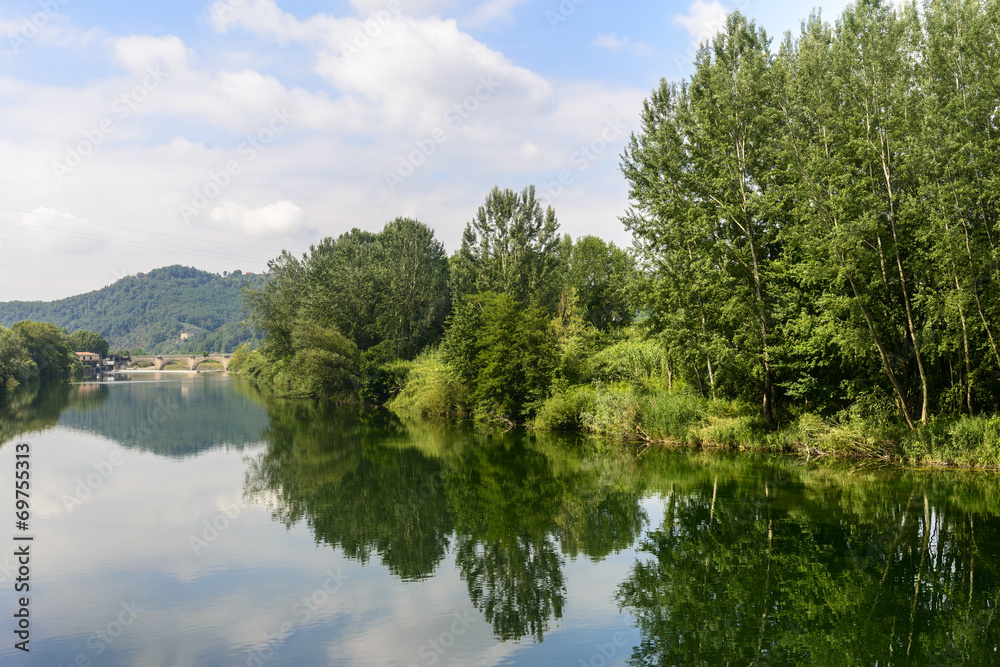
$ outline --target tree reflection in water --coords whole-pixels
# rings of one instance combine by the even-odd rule
[[[566,559],[582,556],[597,561],[628,548],[638,548],[638,558],[616,592],[620,608],[634,616],[642,638],[632,653],[631,664],[817,664],[989,664],[1000,645],[995,615],[999,581],[995,556],[1000,543],[1000,490],[993,475],[909,472],[691,452],[650,451],[640,458],[613,446],[599,451],[593,442],[402,423],[386,412],[331,409],[311,404],[267,402],[272,426],[263,435],[269,447],[249,464],[246,483],[247,497],[273,503],[276,518],[289,526],[305,519],[318,541],[342,549],[346,556],[364,563],[375,557],[395,575],[407,580],[430,578],[450,553],[472,600],[501,640],[529,637],[540,642],[567,607]],[[648,533],[643,501],[661,496],[665,519]]]

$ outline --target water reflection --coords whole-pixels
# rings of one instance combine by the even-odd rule
[[[40,432],[55,426],[64,410],[71,406],[82,412],[96,408],[107,400],[107,394],[96,387],[61,384],[43,388],[37,386],[20,388],[0,403],[0,446],[25,433]]]
[[[156,376],[129,382],[95,383],[74,387],[80,396],[96,390],[102,398],[100,403],[82,408],[69,404],[59,418],[60,425],[104,436],[126,447],[174,458],[190,456],[221,446],[241,447],[258,441],[269,421],[255,389],[248,385],[225,376],[187,376],[167,381]]]
[[[836,665],[907,664],[920,665],[993,664],[1000,639],[995,616],[999,580],[995,555],[998,539],[995,477],[967,476],[959,481],[942,475],[829,468],[817,469],[708,460],[696,476],[670,475],[665,465],[650,480],[667,495],[663,525],[647,534],[639,547],[650,556],[637,562],[617,593],[619,604],[636,615],[643,640],[632,655],[631,664],[785,664]]]
[[[471,612],[478,623],[440,663],[462,664],[499,647],[497,663],[600,664],[608,645],[632,664],[722,665],[726,664],[897,665],[995,664],[1000,637],[996,608],[1000,594],[1000,489],[996,475],[823,464],[736,455],[648,450],[643,455],[587,440],[401,421],[387,412],[272,400],[227,377],[87,385],[18,395],[0,414],[3,440],[61,425],[49,440],[38,436],[39,499],[60,499],[121,445],[136,451],[72,513],[61,501],[39,506],[40,543],[66,544],[67,560],[47,571],[68,571],[79,600],[60,589],[65,619],[48,612],[52,652],[33,664],[70,664],[96,621],[84,620],[95,599],[108,611],[140,591],[169,631],[135,629],[129,646],[175,650],[174,636],[196,628],[200,638],[188,664],[245,664],[261,633],[273,631],[334,563],[352,577],[351,600],[332,600],[273,664],[409,664],[455,620],[453,614]],[[189,540],[241,497],[251,503],[207,547],[192,553]],[[113,664],[142,664],[116,644]],[[627,644],[615,643],[624,621],[630,624]],[[220,444],[263,443],[229,453]],[[195,621],[183,621],[194,607],[204,610]],[[111,439],[80,438],[80,431]],[[395,641],[396,653],[379,651]]]
[[[591,448],[577,447],[575,451],[548,440],[512,435],[497,437],[472,430],[446,432],[427,425],[405,425],[385,412],[332,411],[312,404],[270,402],[271,425],[265,436],[269,447],[249,464],[245,491],[250,499],[275,501],[275,518],[289,526],[305,518],[318,540],[341,549],[349,557],[366,563],[374,554],[393,574],[408,580],[431,577],[451,548],[472,604],[481,611],[500,640],[528,637],[541,641],[551,620],[562,618],[566,595],[564,559],[581,553],[597,560],[633,544],[646,522],[638,494],[614,486],[627,480],[608,473],[615,456],[597,457]]]
[[[409,580],[430,577],[451,552],[470,599],[502,641],[528,637],[541,642],[567,607],[566,558],[583,556],[596,561],[635,545],[642,553],[617,591],[618,606],[636,617],[642,640],[631,657],[631,664],[951,664],[964,659],[972,664],[996,653],[999,623],[994,620],[1000,576],[991,556],[1000,545],[999,496],[995,476],[805,465],[778,459],[649,451],[642,459],[618,450],[595,451],[592,444],[519,434],[501,436],[402,423],[384,412],[333,411],[315,406],[273,404],[267,449],[248,467],[247,495],[275,502],[275,517],[289,525],[305,518],[318,540],[364,563],[375,556],[396,576]],[[643,499],[663,496],[664,522],[643,535],[647,522]]]

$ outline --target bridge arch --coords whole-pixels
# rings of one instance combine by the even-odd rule
[[[197,370],[198,366],[207,361],[215,361],[221,364],[224,371],[228,369],[228,365],[232,355],[227,356],[223,355],[215,355],[217,356],[201,357],[193,357],[189,365],[191,370]]]
[[[188,370],[194,371],[203,363],[210,360],[218,362],[222,365],[223,370],[227,371],[229,363],[232,358],[233,354],[216,354],[205,357],[201,355],[150,355],[132,356],[127,364],[128,369],[133,369],[137,368],[140,362],[148,362],[152,364],[152,368],[158,371],[162,370],[168,363],[175,361],[183,362],[187,366]]]

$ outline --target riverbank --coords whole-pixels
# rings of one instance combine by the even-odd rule
[[[770,429],[761,424],[757,408],[730,401],[704,399],[686,392],[651,391],[643,392],[628,386],[598,388],[575,387],[546,401],[531,425],[539,430],[574,430],[599,436],[657,444],[798,455],[808,458],[829,457],[847,459],[867,459],[934,466],[953,466],[1000,469],[1000,416],[933,418],[914,430],[867,405],[859,405],[827,419],[809,412],[789,416]]]
[[[802,409],[782,414],[771,429],[761,423],[759,407],[736,401],[704,398],[682,386],[671,388],[649,376],[628,381],[594,382],[555,389],[538,407],[526,426],[535,431],[574,432],[621,442],[645,443],[650,446],[668,446],[797,455],[807,458],[865,459],[928,466],[955,466],[986,469],[1000,469],[1000,416],[933,417],[913,431],[899,420],[890,401],[864,400],[835,415],[823,417]],[[492,419],[470,405],[468,389],[456,380],[439,354],[429,354],[407,364],[400,390],[385,406],[398,413],[423,419]],[[507,428],[511,423],[501,419],[500,426]]]

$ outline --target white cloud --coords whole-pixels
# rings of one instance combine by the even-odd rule
[[[439,18],[430,12],[456,4],[445,2],[402,3],[404,12],[382,25],[355,54],[343,48],[364,31],[364,20],[319,14],[299,19],[269,0],[245,0],[230,15],[219,17],[216,29],[245,34],[217,40],[223,50],[201,52],[174,35],[131,35],[105,40],[112,49],[107,71],[73,83],[40,83],[0,75],[0,153],[18,157],[0,164],[0,179],[9,195],[4,204],[29,210],[42,204],[96,221],[147,230],[148,248],[128,249],[130,273],[181,261],[209,270],[259,270],[284,247],[298,254],[319,236],[337,235],[355,226],[375,230],[400,214],[424,219],[451,250],[457,248],[462,229],[493,185],[515,188],[555,181],[562,170],[572,170],[573,184],[553,202],[566,233],[596,233],[622,244],[628,240],[617,219],[628,200],[616,158],[628,137],[618,136],[581,172],[578,152],[599,139],[606,119],[637,117],[647,90],[598,81],[550,79],[515,62],[463,30],[464,19]],[[54,298],[105,285],[108,266],[121,266],[121,247],[101,247],[98,256],[77,259],[72,239],[43,257],[63,270],[27,286],[13,277],[30,269],[24,232],[7,230],[0,257],[0,290],[11,298]],[[53,162],[60,161],[107,117],[115,129],[62,182],[53,177]],[[387,193],[385,176],[438,129],[446,137],[394,193]],[[151,66],[166,70],[165,80],[124,118],[110,111],[112,103],[141,83]],[[295,117],[286,129],[250,160],[238,147],[266,126],[275,109],[286,109]],[[234,160],[240,170],[217,197],[186,218],[179,212]],[[287,58],[297,59],[291,70],[300,75],[302,57],[319,77],[285,78]],[[388,1],[366,3],[354,2],[361,18],[389,7]],[[148,235],[152,231],[190,236],[191,243]],[[96,265],[104,267],[98,280],[80,282]],[[287,50],[270,47],[275,41],[294,45]],[[239,51],[225,51],[230,42],[238,42]]]
[[[0,38],[2,38],[3,50],[9,54],[18,55],[28,49],[50,46],[60,48],[88,46],[98,37],[99,33],[96,29],[82,31],[75,27],[66,15],[43,10],[19,17],[11,18],[0,17]]]
[[[418,16],[439,15],[443,12],[452,8],[458,4],[458,0],[396,0],[408,16]],[[366,18],[378,11],[389,8],[390,0],[350,0],[350,4],[355,7],[360,17]]]
[[[684,27],[688,32],[694,44],[698,45],[711,40],[717,34],[724,29],[728,12],[722,4],[716,0],[709,2],[702,0],[695,0],[690,6],[686,15],[678,14],[674,16],[674,22]]]
[[[525,0],[487,0],[475,8],[462,22],[474,27],[480,27],[499,22],[506,23],[513,21],[512,10],[518,5],[522,4]]]
[[[226,28],[239,27],[279,42],[291,39],[307,44],[317,44],[315,71],[329,82],[343,96],[342,103],[347,107],[360,102],[365,108],[363,117],[372,132],[392,127],[409,126],[429,131],[441,123],[441,114],[477,91],[483,78],[500,83],[488,106],[497,114],[509,114],[514,108],[526,112],[552,105],[552,87],[546,80],[531,71],[513,64],[499,52],[491,49],[459,29],[456,19],[414,18],[383,9],[376,19],[337,18],[320,14],[301,22],[277,8],[273,0],[257,0],[243,9],[239,9],[226,16]]]
[[[614,51],[626,50],[632,52],[634,55],[642,57],[651,55],[654,51],[648,44],[642,41],[632,42],[629,37],[621,38],[617,37],[614,33],[608,34],[599,34],[590,45]]]
[[[230,227],[256,237],[267,236],[282,236],[297,233],[306,229],[305,214],[302,209],[290,201],[286,200],[255,208],[249,208],[230,200],[224,200],[211,210],[210,217],[213,221],[226,224]]]
[[[181,39],[175,36],[155,37],[148,35],[136,35],[117,39],[114,45],[115,58],[117,62],[127,69],[134,73],[142,74],[149,68],[159,65],[171,70],[187,70],[190,66],[190,61],[194,59],[193,53],[187,49]]]

